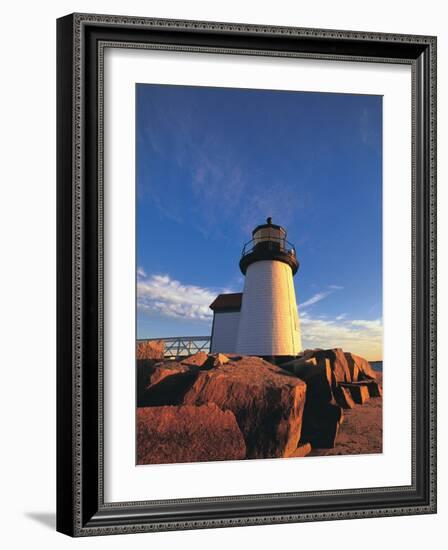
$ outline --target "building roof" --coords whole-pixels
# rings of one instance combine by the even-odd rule
[[[231,293],[227,294],[219,294],[209,307],[214,311],[239,311],[241,307],[242,293]]]
[[[286,231],[282,226],[275,224],[272,223],[272,218],[268,217],[265,224],[258,225],[252,232],[252,236],[255,236],[255,233],[262,229],[273,229],[282,231],[285,235],[285,238],[287,234]]]

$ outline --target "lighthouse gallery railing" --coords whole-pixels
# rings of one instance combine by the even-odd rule
[[[291,255],[296,256],[295,246],[284,238],[273,237],[269,236],[271,237],[253,239],[244,244],[242,251],[242,257],[252,253],[257,250],[261,249],[261,248],[269,250],[277,251],[281,251]]]

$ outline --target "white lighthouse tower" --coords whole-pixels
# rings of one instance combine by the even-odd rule
[[[273,224],[270,217],[265,224],[257,226],[252,233],[252,240],[244,246],[239,268],[245,276],[245,283],[242,297],[236,344],[236,353],[244,355],[273,356],[296,356],[302,349],[300,327],[293,280],[299,266],[294,246],[286,241],[287,233],[283,227]]]

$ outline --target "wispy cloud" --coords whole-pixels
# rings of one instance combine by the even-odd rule
[[[372,122],[372,114],[366,107],[362,111],[359,121],[359,128],[361,140],[364,145],[371,146],[377,142],[379,137],[377,132]]]
[[[383,334],[382,323],[380,319],[371,320],[349,319],[346,312],[333,317],[323,314],[313,315],[311,306],[325,299],[337,291],[343,290],[344,286],[331,284],[323,290],[318,292],[299,305],[299,312],[302,328],[302,341],[304,348],[327,348],[340,347],[347,351],[359,354],[371,360],[382,358],[382,338]]]
[[[380,320],[352,320],[350,322],[352,326],[359,328],[359,330],[376,330],[380,328],[382,328],[382,324]]]
[[[250,181],[250,188],[241,203],[240,220],[241,228],[245,233],[249,233],[257,225],[264,222],[267,216],[271,216],[275,222],[280,222],[286,227],[292,224],[297,217],[298,212],[302,209],[310,198],[306,196],[301,187],[300,183],[296,181],[289,182],[285,181],[279,181],[274,179],[260,185],[260,181]],[[259,175],[261,180],[263,175]],[[250,200],[246,199],[250,196]]]
[[[141,310],[150,313],[158,313],[162,315],[179,319],[206,321],[210,321],[212,317],[212,312],[208,307],[220,292],[229,292],[229,289],[213,289],[190,284],[184,284],[172,278],[168,275],[158,274],[154,274],[147,276],[143,269],[138,269],[139,276],[137,282],[137,307]]]
[[[306,308],[314,304],[319,302],[324,299],[331,294],[331,291],[326,291],[324,292],[320,292],[315,294],[310,298],[304,302],[300,304],[300,308]]]
[[[187,109],[181,116],[176,110],[164,109],[155,104],[151,106],[151,116],[142,126],[142,133],[149,154],[166,164],[166,173],[163,178],[157,177],[143,163],[140,169],[140,187],[160,214],[171,221],[193,225],[204,234],[227,239],[226,219],[221,213],[231,214],[228,218],[228,224],[246,234],[269,216],[287,226],[297,217],[297,212],[311,201],[310,194],[302,190],[297,181],[285,181],[284,177],[265,182],[262,170],[255,170],[250,166],[238,143],[232,143],[216,128],[213,134],[200,132],[195,122],[194,107],[191,112]],[[176,189],[179,172],[193,198],[187,206],[178,199]]]
[[[332,294],[334,291],[343,289],[343,287],[338,285],[328,285],[327,290],[325,290],[318,292],[305,301],[298,306],[302,309],[305,309],[312,305],[317,303],[323,300]]]
[[[382,347],[383,329],[381,319],[371,320],[349,320],[338,316],[333,319],[324,319],[311,317],[305,312],[301,315],[302,335],[302,339],[304,348],[325,348],[340,347],[346,350],[363,356],[371,360],[382,359]]]
[[[197,207],[195,213],[196,227],[206,234],[212,233],[223,238],[227,233],[223,227],[223,218],[216,213],[232,212],[231,220],[233,224],[237,223],[241,210],[240,206],[244,201],[244,197],[248,192],[248,182],[237,156],[230,150],[225,151],[213,143],[190,140],[187,146],[190,150],[188,163],[183,167],[185,171],[189,176],[191,189]]]

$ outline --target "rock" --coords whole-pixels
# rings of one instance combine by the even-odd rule
[[[373,380],[368,380],[366,384],[369,392],[369,396],[372,397],[381,397],[382,395],[382,390],[380,386],[377,381]]]
[[[317,367],[317,359],[314,357],[307,359],[303,358],[299,358],[291,360],[285,363],[281,364],[281,368],[290,372],[297,375],[302,372],[304,367]]]
[[[183,365],[200,367],[206,369],[210,369],[221,365],[226,363],[230,361],[229,357],[221,353],[209,355],[204,352],[199,352],[182,360],[181,363]]]
[[[201,366],[202,369],[208,370],[219,366],[227,363],[231,360],[227,356],[221,353],[210,355],[209,355],[207,360]]]
[[[312,448],[310,443],[306,443],[298,446],[297,449],[287,456],[289,458],[293,458],[304,457],[306,456],[311,452]]]
[[[221,460],[236,460],[245,458],[246,450],[243,436],[237,424],[234,414],[230,411],[223,412],[213,403],[200,406],[169,406],[141,408],[137,409],[137,464],[148,464],[178,463]]]
[[[321,449],[313,448],[309,456],[348,455],[356,455],[374,453],[381,453],[383,450],[383,442],[382,401],[380,397],[376,399],[371,399],[362,406],[356,406],[353,410],[348,410],[344,416],[344,422],[339,429],[335,446],[330,449]]]
[[[344,353],[339,347],[335,349],[318,351],[315,356],[318,362],[322,362],[324,359],[330,361],[331,368],[333,379],[333,386],[341,382],[351,382],[351,376],[348,364],[346,357]]]
[[[319,364],[326,360],[330,361],[333,380],[333,386],[343,382],[357,382],[358,380],[375,379],[376,375],[368,361],[361,357],[348,352],[344,352],[339,348],[325,350],[321,349],[310,350],[306,350],[296,359],[281,367],[286,368],[290,363],[301,364],[308,364],[312,362]]]
[[[351,353],[344,353],[342,349],[337,348],[328,350],[320,349],[305,350],[295,359],[282,363],[281,368],[288,370],[307,383],[307,395],[304,411],[301,442],[311,442],[313,447],[320,447],[333,448],[338,430],[343,418],[341,407],[345,409],[351,409],[355,407],[355,403],[364,403],[371,396],[380,394],[381,390],[378,384],[367,387],[367,391],[357,388],[351,389],[349,384],[364,381],[374,382],[375,374],[366,360]]]
[[[206,353],[201,351],[186,358],[181,361],[181,364],[186,365],[193,366],[197,366],[201,367],[202,366],[208,361],[209,357],[210,356]]]
[[[350,371],[353,373],[351,381],[355,382],[359,380],[372,379],[376,380],[376,373],[372,368],[369,362],[365,359],[352,353],[347,352],[343,355],[345,355]]]
[[[178,405],[182,404],[184,396],[196,379],[199,368],[196,366],[190,366],[174,361],[166,361],[142,366],[140,373],[138,369],[137,396],[137,406],[141,407],[171,405]]]
[[[311,365],[327,367],[326,363],[330,365],[331,376],[329,379],[330,383],[333,387],[342,382],[350,382],[352,378],[350,370],[346,356],[340,348],[324,350],[320,349],[312,350],[306,350],[300,357],[281,366],[289,371],[292,368],[295,373],[298,374],[298,370],[304,365]]]
[[[229,362],[230,360],[230,358],[224,354],[221,353],[217,353],[214,357],[214,362],[213,366],[217,366],[225,364]]]
[[[225,354],[225,356],[226,357],[231,361],[235,362],[240,360],[244,357],[243,356],[235,354]],[[216,354],[219,355],[224,355],[224,354]]]
[[[300,438],[306,389],[305,383],[280,368],[257,357],[243,357],[236,362],[231,361],[210,370],[201,370],[195,382],[185,396],[184,405],[201,405],[207,403],[214,403],[223,410],[229,410],[233,412],[245,440],[248,458],[272,458],[285,456],[296,449]]]
[[[169,376],[186,373],[191,371],[191,367],[182,364],[175,361],[166,361],[168,362],[158,363],[154,364],[151,375],[150,374],[147,386],[151,386],[160,382]]]
[[[369,391],[367,385],[363,384],[355,383],[342,383],[341,386],[348,389],[354,402],[358,404],[363,404],[370,399]]]
[[[154,360],[137,360],[136,371],[136,384],[137,402],[137,406],[143,406],[143,398],[147,387],[150,382],[151,376],[154,372],[154,364],[157,362]]]
[[[164,360],[164,340],[147,340],[145,341],[137,342],[136,356],[137,360],[149,359],[158,360]]]
[[[365,359],[337,348],[328,350],[307,350],[294,359],[285,357],[280,361],[269,362],[261,358],[235,355],[197,353],[180,361],[158,361],[151,359],[137,361],[137,402],[139,407],[188,406],[202,406],[213,402],[223,411],[232,411],[245,441],[247,458],[270,458],[288,456],[299,453],[298,445],[310,445],[314,448],[334,448],[337,434],[344,417],[342,409],[353,409],[356,403],[363,404],[371,397],[381,396],[381,386],[373,379],[371,367]]]
[[[320,348],[316,348],[312,349],[307,349],[303,351],[299,354],[299,357],[305,359],[303,360],[307,360],[313,358],[318,351],[324,351]]]
[[[351,409],[355,407],[355,403],[351,396],[350,390],[346,387],[339,385],[333,390],[334,396],[338,405],[345,409]]]
[[[301,443],[309,443],[314,447],[321,447],[330,448],[334,446],[340,423],[343,417],[341,408],[337,403],[333,392],[336,384],[331,361],[326,356],[324,350],[313,351],[317,355],[311,358],[308,352],[306,359],[302,357],[283,365],[284,368],[291,369],[294,374],[306,383],[307,387],[302,426]],[[315,359],[317,366],[310,360]]]
[[[368,391],[369,397],[381,397],[382,395],[382,390],[380,386],[376,380],[373,380],[369,379],[367,380],[360,380],[356,382],[351,383],[352,386],[364,386],[366,387]]]
[[[321,403],[319,406],[316,401],[309,406],[305,406],[303,417],[303,425],[300,443],[310,443],[313,448],[334,448],[336,439],[338,433],[339,427],[343,420],[343,412],[341,407],[332,403]]]
[[[316,399],[320,401],[329,402],[333,401],[332,386],[332,379],[331,370],[329,362],[324,361],[317,365],[311,361],[306,361],[304,362],[299,359],[288,364],[282,367],[293,373],[307,384],[307,400]]]
[[[357,363],[355,362],[351,353],[345,352],[345,355],[349,369],[351,378],[349,381],[354,382],[358,381],[360,373],[359,367]]]

